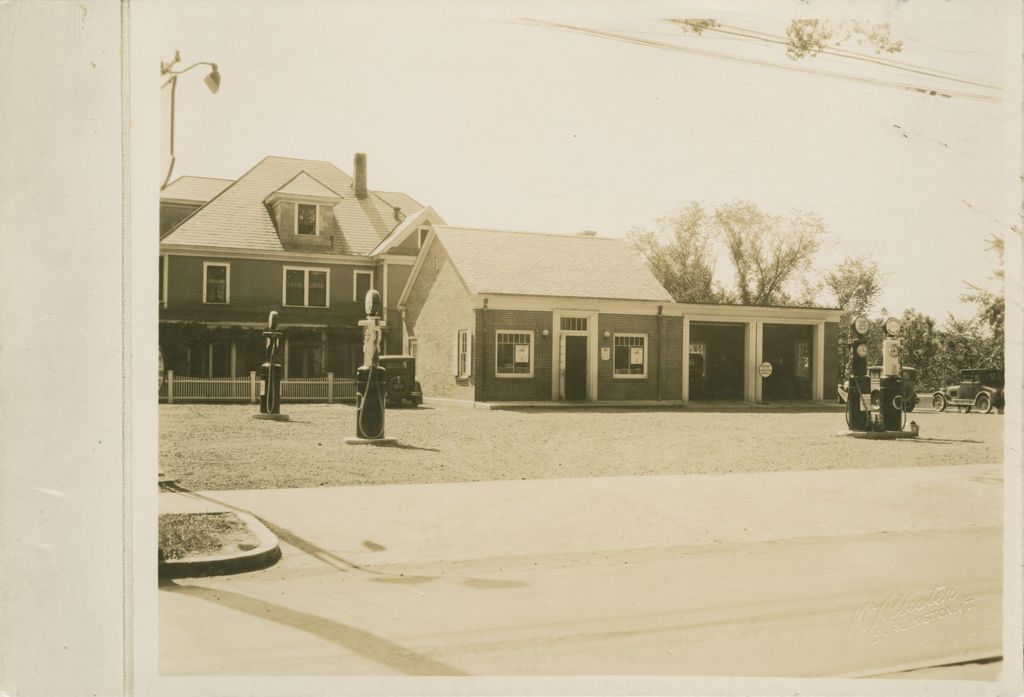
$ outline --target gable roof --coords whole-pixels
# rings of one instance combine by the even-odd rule
[[[372,251],[372,255],[378,255],[399,244],[414,231],[426,222],[433,224],[444,224],[444,220],[428,205],[419,211],[405,218],[394,230],[390,235],[378,244],[376,248]]]
[[[343,198],[338,193],[326,186],[303,170],[281,187],[270,194],[276,194],[286,196],[300,196],[321,198],[338,199]]]
[[[161,190],[160,197],[162,201],[176,201],[200,203],[204,203],[210,200],[223,191],[233,180],[227,179],[191,176],[186,175],[176,179]]]
[[[671,296],[657,281],[643,262],[622,239],[504,231],[434,225],[434,234],[443,246],[470,292],[477,294],[498,294],[657,301],[673,302]]]
[[[264,251],[284,251],[272,218],[264,202],[269,195],[287,185],[303,173],[342,197],[333,207],[336,228],[333,234],[334,244],[322,252],[346,255],[367,255],[399,225],[392,205],[371,190],[365,199],[357,199],[352,191],[352,178],[329,162],[267,156],[161,238],[162,244],[259,250]],[[406,211],[407,215],[416,211]]]

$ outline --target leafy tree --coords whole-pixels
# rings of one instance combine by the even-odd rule
[[[1000,281],[1000,291],[993,292],[968,283],[969,291],[960,296],[961,301],[974,303],[978,307],[977,321],[988,330],[983,339],[984,345],[982,360],[978,367],[991,367],[1004,368],[1005,318],[1005,299],[1002,289],[1004,276],[1003,265],[1004,243],[1003,237],[989,237],[989,250],[997,253],[998,265],[992,276]]]
[[[809,56],[813,57],[829,48],[833,48],[852,43],[862,46],[867,45],[873,47],[876,54],[902,52],[902,41],[892,38],[889,23],[872,24],[853,20],[833,22],[819,19],[795,19],[790,22],[785,35],[786,54],[794,61]],[[670,20],[680,26],[683,32],[699,35],[706,31],[717,31],[780,43],[778,39],[756,32],[723,25],[715,19],[705,18],[681,18]]]
[[[794,297],[789,291],[790,284],[799,281],[802,273],[808,271],[827,234],[823,221],[816,215],[795,211],[788,216],[767,214],[750,202],[737,201],[716,207],[713,218],[734,269],[736,277],[735,295],[740,303],[746,305],[780,305],[794,303]]]
[[[793,61],[808,56],[813,57],[830,47],[836,47],[852,41],[859,45],[870,45],[875,49],[875,53],[899,53],[902,49],[902,41],[892,39],[890,26],[886,23],[872,24],[856,21],[831,22],[818,19],[797,19],[792,21],[786,31],[787,45],[787,54]]]
[[[939,331],[936,356],[931,367],[936,387],[959,383],[959,370],[963,368],[985,367],[987,350],[983,328],[976,319],[959,320],[949,315]]]
[[[701,303],[728,302],[751,305],[814,305],[820,287],[805,276],[827,233],[822,219],[811,214],[795,212],[787,216],[766,214],[750,202],[737,201],[715,207],[709,211],[695,202],[674,215],[657,219],[654,230],[636,228],[628,235],[634,249],[646,259],[652,272],[676,301]],[[736,277],[735,289],[724,288],[714,280],[715,260],[714,247],[717,240],[723,243]]]
[[[718,27],[721,24],[716,20],[708,18],[688,18],[675,21],[680,24],[684,32],[691,32],[697,35],[702,34],[704,30]]]
[[[936,362],[939,352],[941,336],[933,318],[911,308],[904,311],[901,318],[902,327],[900,336],[902,340],[902,364],[917,369],[917,384],[919,390],[925,391],[939,388],[944,384],[940,376],[949,373],[939,368]]]
[[[654,230],[635,228],[629,233],[629,240],[636,251],[646,259],[652,273],[666,289],[676,302],[705,303],[719,302],[724,298],[714,282],[714,263],[712,255],[712,239],[714,232],[710,224],[710,218],[700,204],[693,203],[676,214],[660,218],[656,221]]]
[[[825,274],[824,285],[831,293],[836,306],[844,310],[840,323],[841,328],[848,327],[854,318],[859,315],[870,315],[875,303],[882,292],[885,275],[881,273],[877,264],[867,256],[862,255],[855,257],[846,257],[832,270]]]

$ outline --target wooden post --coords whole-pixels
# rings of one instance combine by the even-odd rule
[[[329,404],[333,403],[333,391],[334,379],[333,372],[327,372],[327,379],[328,383],[327,386],[327,401]]]
[[[256,371],[249,371],[250,381],[250,403],[254,404],[258,402],[257,395],[257,386]]]
[[[167,389],[168,403],[173,405],[174,397],[173,389],[174,385],[174,375],[173,370],[167,370]]]

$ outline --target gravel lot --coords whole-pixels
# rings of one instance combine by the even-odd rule
[[[606,476],[611,475],[710,473],[989,463],[1002,462],[1002,415],[915,412],[912,417],[922,427],[919,440],[871,441],[836,436],[845,426],[842,413],[809,413],[609,409],[494,411],[442,404],[388,412],[387,435],[399,439],[399,447],[350,446],[342,441],[355,433],[355,409],[352,405],[287,404],[282,408],[293,420],[284,423],[252,419],[253,405],[160,405],[160,472],[191,490],[241,489]]]

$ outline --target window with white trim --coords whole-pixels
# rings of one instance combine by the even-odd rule
[[[408,340],[408,346],[407,355],[414,357],[416,356],[417,348],[417,339],[411,336]]]
[[[647,376],[647,334],[615,334],[613,340],[614,349],[613,372],[613,377],[621,377],[642,378]]]
[[[560,329],[563,331],[587,331],[588,323],[588,317],[562,317],[560,320]]]
[[[298,203],[296,206],[296,222],[295,229],[297,235],[316,236],[318,233],[318,220],[319,214],[317,205]]]
[[[500,331],[496,331],[496,359],[495,374],[499,377],[533,377],[533,342],[534,336],[532,331]]]
[[[203,302],[207,304],[229,304],[230,272],[230,263],[203,262]]]
[[[373,286],[374,271],[355,271],[353,278],[353,302],[363,303],[366,294]]]
[[[300,307],[329,307],[329,269],[318,268],[286,267],[284,269],[283,305],[287,306]]]
[[[470,331],[466,330],[460,330],[457,332],[456,345],[456,367],[455,374],[457,378],[467,378],[471,376],[472,368],[472,335]]]

